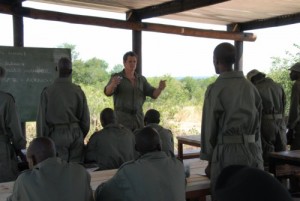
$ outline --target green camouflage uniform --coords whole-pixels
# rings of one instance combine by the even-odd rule
[[[185,176],[183,164],[174,157],[168,157],[164,152],[158,151],[160,152],[153,152],[145,154],[135,161],[128,162],[122,165],[112,179],[109,180],[98,187],[95,192],[95,200],[98,201],[150,201],[185,201]]]
[[[285,101],[285,94],[283,88],[279,84],[275,83],[272,79],[268,78],[263,78],[254,84],[258,90],[259,93],[262,99],[263,108],[262,112],[261,131],[262,144],[263,154],[263,158],[266,165],[268,164],[268,153],[276,151],[282,151],[286,150],[286,128],[284,119]]]
[[[4,182],[11,181],[16,179],[18,175],[18,168],[17,164],[18,162],[15,150],[20,150],[25,148],[26,144],[26,140],[25,140],[21,130],[19,119],[17,115],[14,98],[9,94],[0,91],[0,109],[1,113],[0,118],[0,173],[0,182]]]
[[[171,131],[171,130],[163,128],[163,127],[158,124],[154,123],[151,123],[146,125],[149,126],[155,129],[158,133],[161,140],[162,150],[163,151],[169,156],[174,155],[174,144],[173,135]],[[138,133],[140,130],[141,129],[137,130],[133,133]]]
[[[153,93],[155,88],[149,84],[144,76],[135,73],[136,81],[136,86],[133,87],[129,79],[127,79],[125,75],[124,69],[122,72],[118,73],[112,75],[112,77],[116,75],[122,77],[121,83],[118,85],[113,94],[114,108],[117,118],[118,122],[133,131],[144,126],[144,120],[143,105],[145,101],[147,96],[153,97]],[[109,82],[106,86],[110,84],[111,78]]]
[[[24,172],[19,176],[14,184],[13,192],[11,196],[6,201],[92,201],[93,197],[92,190],[90,186],[90,175],[81,165],[73,163],[69,163],[59,158],[48,158],[35,166],[32,170],[28,170]]]
[[[300,81],[296,80],[292,87],[291,96],[291,98],[289,114],[288,123],[287,127],[290,129],[293,129],[295,133],[295,137],[292,141],[291,146],[291,150],[299,150],[300,148]]]
[[[72,83],[69,78],[57,78],[53,84],[43,90],[40,101],[40,105],[37,118],[37,136],[46,136],[51,138],[55,143],[58,154],[58,156],[67,161],[81,162],[83,158],[84,139],[88,132],[90,127],[90,122],[89,111],[86,98],[84,93],[79,86]]]
[[[110,124],[105,126],[102,130],[94,133],[91,137],[87,145],[86,156],[85,158],[86,162],[95,162],[99,165],[99,170],[116,169],[120,167],[123,163],[134,159],[135,147],[135,139],[133,134],[130,130],[123,126],[119,124]]]
[[[232,71],[234,72],[231,72],[222,73],[213,84],[209,86],[206,92],[203,110],[201,136],[201,145],[200,158],[211,162],[211,186],[213,191],[216,180],[222,169],[227,166],[237,164],[242,165],[246,165],[263,169],[262,149],[261,144],[260,127],[260,123],[262,107],[262,102],[259,94],[255,87],[248,81],[244,77],[243,72]]]

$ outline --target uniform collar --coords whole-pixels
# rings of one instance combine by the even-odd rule
[[[71,76],[69,77],[64,78],[66,77],[63,78],[61,77],[56,78],[55,81],[56,82],[60,83],[63,82],[71,82],[72,80]]]
[[[123,78],[126,78],[125,69],[124,69],[119,73],[121,74]],[[134,76],[137,78],[141,77],[140,76],[138,73],[134,72]]]
[[[124,126],[120,124],[116,123],[111,123],[107,125],[103,128],[105,129],[106,128],[123,128]]]
[[[216,79],[224,79],[235,78],[239,78],[243,77],[244,79],[244,76],[243,71],[232,71],[228,72],[225,72],[219,75],[220,76]]]
[[[140,159],[157,159],[164,158],[168,157],[165,152],[161,151],[153,151],[155,152],[150,152],[145,154],[140,157]]]
[[[62,163],[62,159],[57,157],[52,157],[50,158],[49,158],[39,163],[32,168],[35,169],[41,169],[41,168],[50,166],[52,164],[58,163]]]

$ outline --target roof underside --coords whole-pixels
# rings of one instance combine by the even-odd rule
[[[296,23],[300,22],[299,18],[300,8],[300,0],[218,0],[154,0],[75,0],[29,0],[33,1],[53,4],[79,7],[99,10],[127,14],[128,19],[133,14],[141,20],[154,17],[192,22],[220,25],[243,24],[265,21],[271,19],[279,19],[290,18],[288,24]],[[276,22],[268,26],[277,26]]]

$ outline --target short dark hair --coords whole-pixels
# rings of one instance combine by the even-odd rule
[[[145,124],[154,123],[159,124],[160,122],[160,114],[157,110],[153,109],[149,109],[146,113],[144,119]]]
[[[155,151],[161,151],[161,141],[158,132],[153,128],[149,126],[146,126],[137,132],[135,135],[136,147],[135,145],[136,150],[142,154]]]
[[[130,52],[126,52],[123,57],[123,62],[125,63],[127,60],[129,56],[134,57],[138,58],[137,57],[137,54],[132,51],[128,51]]]
[[[230,65],[230,66],[235,63],[236,50],[234,46],[232,44],[225,42],[220,44],[214,49],[214,53],[213,53],[216,60],[228,66]]]
[[[66,57],[62,57],[58,62],[58,66],[59,74],[63,76],[67,76],[71,74],[72,72],[72,63],[70,59]]]
[[[106,108],[102,110],[100,114],[100,120],[103,127],[104,127],[109,124],[114,123],[116,123],[116,117],[113,109],[109,108]]]
[[[37,163],[42,162],[42,161],[48,159],[46,158],[55,157],[56,155],[56,149],[53,140],[47,137],[38,137],[34,139],[33,139],[30,144],[27,150],[27,156],[30,157],[34,156],[36,158],[37,162]]]

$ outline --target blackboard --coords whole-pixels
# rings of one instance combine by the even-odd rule
[[[8,92],[14,96],[17,108],[21,122],[35,121],[41,92],[47,86],[51,84],[58,75],[56,68],[58,61],[61,57],[66,57],[71,58],[71,53],[70,49],[56,48],[42,48],[16,47],[0,46],[0,65],[6,70],[6,74],[0,84],[0,90],[3,91]]]

